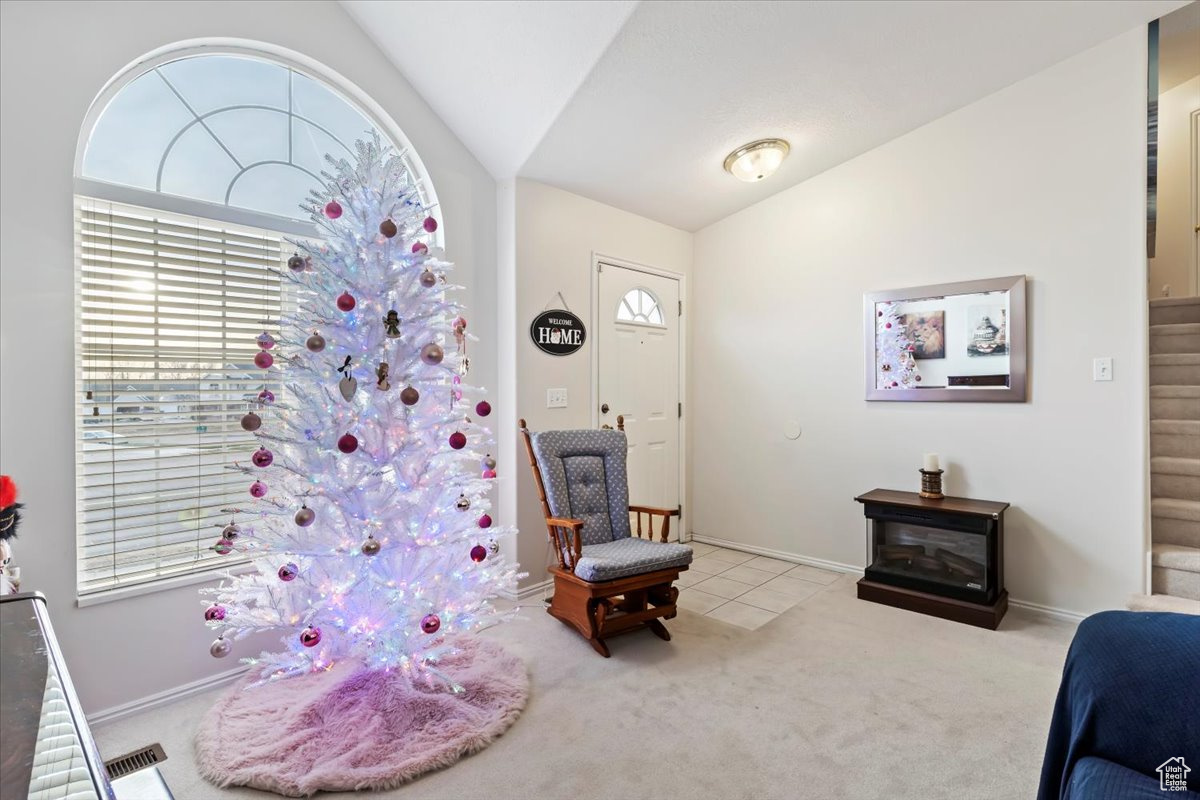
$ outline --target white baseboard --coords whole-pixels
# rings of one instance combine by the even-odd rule
[[[213,676],[202,678],[180,686],[158,692],[139,699],[86,715],[89,726],[94,728],[155,708],[170,704],[205,691],[232,683],[243,675],[249,667],[242,665]]]
[[[549,578],[514,591],[504,591],[500,592],[500,596],[508,600],[516,602],[523,601],[542,594],[549,587],[553,585],[553,578]]]
[[[751,545],[699,534],[693,533],[692,540],[721,547],[829,570],[862,575],[863,567],[814,558],[758,546]],[[1010,606],[1052,618],[1077,623],[1088,615],[1064,609],[1016,599],[1010,597],[1009,602]]]

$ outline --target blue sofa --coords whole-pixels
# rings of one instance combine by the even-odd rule
[[[1110,611],[1090,616],[1080,624],[1069,650],[1050,729],[1037,800],[1185,800],[1200,800],[1200,616],[1169,613]],[[1164,791],[1160,784],[1160,767],[1169,778],[1183,776],[1188,790]]]

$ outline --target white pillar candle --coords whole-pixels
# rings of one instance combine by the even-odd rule
[[[928,453],[924,455],[924,465],[923,470],[931,472],[939,470],[939,461],[937,453]]]

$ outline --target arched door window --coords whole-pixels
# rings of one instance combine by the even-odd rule
[[[619,303],[616,315],[618,321],[661,326],[665,324],[663,314],[658,299],[650,290],[643,288],[635,288],[628,291]]]

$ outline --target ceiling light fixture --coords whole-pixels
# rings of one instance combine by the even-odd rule
[[[777,138],[769,138],[755,141],[737,148],[724,159],[724,169],[739,180],[750,182],[756,182],[764,179],[776,171],[791,150],[787,141]]]

